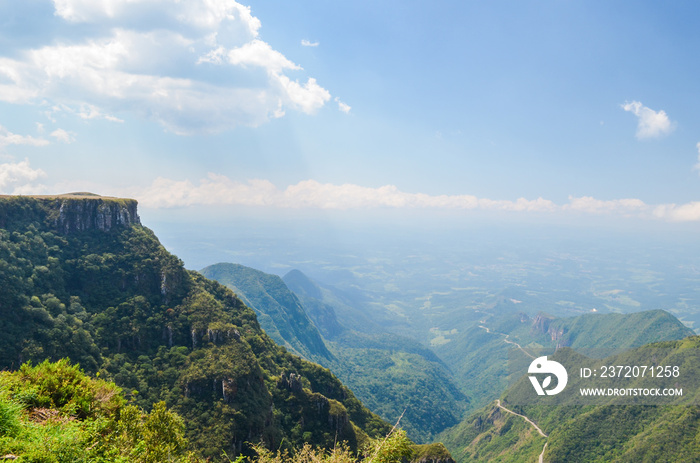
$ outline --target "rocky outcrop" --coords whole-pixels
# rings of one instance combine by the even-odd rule
[[[140,224],[140,220],[137,210],[137,200],[105,197],[89,193],[72,193],[63,195],[41,196],[0,196],[0,227],[8,230],[21,229],[29,223],[43,223],[47,228],[64,235],[78,233],[91,230],[97,230],[107,232],[115,228],[122,228]]]
[[[533,333],[539,334],[543,334],[547,333],[550,324],[554,319],[545,315],[539,312],[532,323],[532,329]]]
[[[286,389],[292,392],[298,393],[302,393],[303,387],[301,379],[301,376],[294,373],[290,373],[288,377],[283,373],[278,381],[278,386]]]
[[[96,197],[97,198],[61,198],[56,200],[59,209],[55,224],[56,229],[61,233],[67,234],[94,229],[104,231],[108,231],[116,227],[126,227],[141,223],[137,211],[137,202],[133,200]]]
[[[556,319],[545,314],[539,313],[532,322],[532,332],[539,335],[546,335],[556,344],[556,348],[564,347],[569,345],[569,339],[565,336],[566,332],[564,327],[557,323],[554,323]]]

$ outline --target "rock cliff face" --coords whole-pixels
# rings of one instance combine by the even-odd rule
[[[71,234],[91,230],[109,231],[114,228],[121,228],[140,224],[136,200],[107,197],[86,193],[74,193],[65,195],[45,196],[0,196],[0,228],[13,229],[19,228],[32,222],[39,222],[61,234]]]
[[[563,327],[559,326],[555,326],[551,323],[555,320],[554,318],[540,313],[535,318],[532,323],[532,332],[537,334],[548,335],[552,341],[556,343],[556,349],[570,345],[569,341],[565,335],[566,333]]]
[[[108,231],[114,227],[125,227],[141,223],[137,211],[137,202],[133,200],[97,198],[81,198],[77,199],[69,198],[58,199],[59,209],[55,225],[58,231],[65,234],[93,229]]]

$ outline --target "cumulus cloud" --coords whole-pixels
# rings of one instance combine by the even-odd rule
[[[19,145],[42,146],[46,146],[50,142],[42,138],[36,138],[31,136],[23,135],[19,135],[11,132],[2,126],[0,126],[0,148],[10,145]]]
[[[121,123],[114,114],[134,113],[157,121],[175,133],[217,132],[241,125],[257,126],[275,117],[281,117],[290,109],[312,114],[330,100],[330,93],[312,77],[299,79],[287,73],[302,73],[302,67],[288,59],[259,37],[260,21],[252,15],[250,8],[231,0],[194,0],[185,2],[173,0],[53,0],[56,20],[68,25],[70,37],[51,37],[45,45],[0,58],[0,101],[29,104],[48,104],[87,119],[101,118]],[[80,23],[96,27],[77,27]]]
[[[301,67],[288,60],[283,54],[275,50],[268,44],[259,39],[255,39],[242,46],[229,51],[227,56],[228,62],[234,65],[251,66],[257,66],[263,68],[272,73],[278,73],[286,69],[299,70]]]
[[[307,47],[315,47],[319,46],[319,42],[317,40],[316,42],[312,42],[306,39],[302,39],[301,41],[301,45]]]
[[[0,164],[0,191],[5,194],[35,194],[43,192],[46,188],[42,185],[35,185],[34,182],[40,178],[46,177],[46,173],[40,169],[33,169],[26,158],[24,161],[13,163],[4,163]]]
[[[225,33],[247,34],[249,36],[256,36],[261,26],[259,19],[253,16],[250,8],[231,0],[196,0],[184,2],[177,0],[53,0],[56,16],[73,23],[85,23],[102,22],[113,23],[120,20],[136,20],[142,18],[146,18],[159,23],[177,22],[186,24],[192,27],[204,30],[218,30],[223,28]],[[228,30],[228,22],[234,19],[239,21],[242,27]]]
[[[347,114],[351,111],[351,106],[343,102],[337,97],[336,96],[335,100],[338,105],[338,109],[343,112]]]
[[[670,121],[665,111],[661,110],[657,112],[645,106],[639,101],[627,102],[621,106],[625,111],[630,112],[636,116],[638,120],[638,124],[637,128],[636,137],[640,139],[649,138],[657,138],[671,133],[676,125]]]
[[[69,144],[75,142],[75,134],[71,133],[59,128],[53,131],[50,135],[58,141]]]

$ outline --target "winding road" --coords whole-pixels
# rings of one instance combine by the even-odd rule
[[[526,416],[515,412],[501,405],[500,400],[501,399],[497,399],[496,401],[496,405],[507,412],[517,416],[521,417],[526,421],[532,425],[539,433],[541,436],[546,438],[549,436],[548,435],[544,433],[540,427],[534,422]]]
[[[515,412],[501,405],[500,399],[496,399],[496,405],[503,410],[511,414],[521,417],[535,428],[540,435],[545,438],[549,436],[543,432],[543,431],[536,423],[526,416]],[[504,342],[514,345],[530,358],[535,359],[535,357],[529,353],[519,344],[508,339],[509,335],[503,333],[493,332],[487,327],[483,325],[477,325],[488,333],[498,334],[499,335],[504,336]],[[544,455],[548,442],[545,442],[543,449],[539,456],[538,462],[543,463]]]
[[[503,336],[504,336],[504,342],[514,345],[519,349],[527,356],[533,359],[535,359],[535,357],[529,353],[524,349],[523,349],[521,345],[513,341],[511,341],[507,338],[511,335],[497,332],[493,332],[487,327],[483,325],[477,325],[481,328],[484,329],[489,333],[497,334]]]
[[[539,434],[545,438],[548,438],[548,435],[544,433],[542,429],[533,421],[526,416],[515,412],[501,405],[500,399],[496,399],[496,404],[498,407],[511,414],[518,416],[522,418],[533,426],[537,430]],[[543,463],[544,454],[548,443],[546,442],[539,456],[538,462]]]

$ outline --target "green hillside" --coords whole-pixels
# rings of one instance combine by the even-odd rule
[[[431,442],[440,431],[458,423],[469,399],[458,389],[448,368],[432,351],[414,339],[390,333],[368,317],[353,298],[331,286],[323,286],[309,278],[298,270],[292,270],[282,278],[300,300],[314,322],[321,327],[337,360],[327,366],[343,380],[372,411],[391,421],[403,414],[402,425],[411,438],[419,442]]]
[[[348,330],[366,333],[381,333],[386,331],[367,314],[361,297],[347,293],[331,286],[322,286],[309,278],[299,270],[292,270],[283,276],[283,281],[287,284],[288,288],[298,296],[311,318],[327,339],[331,340]]]
[[[435,351],[454,373],[456,382],[471,399],[472,411],[496,399],[508,385],[508,373],[507,364],[510,351],[518,345],[535,352],[541,349],[553,349],[560,347],[614,349],[636,347],[652,342],[681,339],[696,334],[671,314],[661,309],[627,314],[587,314],[574,317],[557,318],[541,313],[533,317],[521,312],[482,314],[482,319],[454,335],[449,343],[434,346]]]
[[[626,314],[606,314],[602,317],[597,314],[588,314],[570,318],[558,319],[552,322],[547,332],[562,332],[559,344],[565,346],[576,348],[604,347],[609,348],[631,348],[654,342],[684,338],[695,335],[694,331],[686,326],[674,316],[664,310],[653,310]]]
[[[646,345],[601,360],[585,357],[568,348],[559,350],[551,359],[564,363],[593,368],[597,365],[645,365],[652,362],[657,365],[680,365],[683,372],[683,396],[656,402],[628,397],[609,397],[584,400],[578,393],[581,387],[591,386],[590,381],[571,374],[565,392],[538,402],[529,381],[524,377],[504,393],[498,403],[486,406],[443,435],[444,441],[458,461],[499,461],[506,462],[535,461],[547,443],[543,456],[543,462],[690,462],[699,460],[700,450],[700,367],[700,337],[694,336],[681,340]],[[638,388],[660,386],[659,379],[641,378],[612,379],[608,386]],[[548,437],[542,437],[524,418],[505,411],[499,404],[531,420],[539,426]],[[665,384],[676,388],[680,383],[672,379]]]
[[[210,279],[215,280],[233,290],[248,306],[254,310],[262,327],[267,334],[280,345],[303,357],[321,363],[320,359],[328,359],[332,357],[318,331],[307,315],[296,296],[290,292],[280,277],[237,264],[219,263],[202,269],[200,273]]]
[[[343,440],[354,450],[370,437],[383,435],[389,430],[388,424],[362,406],[349,389],[324,368],[302,360],[279,347],[261,329],[254,312],[225,287],[183,267],[182,262],[166,251],[151,231],[140,225],[135,201],[97,197],[0,197],[0,313],[5,333],[0,339],[0,368],[14,370],[27,361],[70,359],[89,372],[113,381],[124,389],[125,398],[147,410],[162,400],[185,419],[185,433],[196,453],[217,461],[225,450],[229,455],[249,452],[248,443],[260,442],[271,448],[300,446],[303,442],[330,447]]]
[[[275,332],[281,334],[278,343],[285,345],[302,345],[297,351],[310,352],[317,344],[308,333],[318,333],[309,318],[316,324],[320,325],[332,354],[307,356],[333,371],[374,412],[391,422],[403,415],[401,425],[416,442],[429,442],[437,433],[459,422],[466,398],[453,383],[449,371],[434,353],[414,340],[384,332],[367,320],[365,325],[366,333],[341,325],[336,316],[336,307],[345,315],[341,319],[352,318],[351,312],[358,312],[326,288],[322,288],[299,271],[292,271],[283,278],[299,291],[298,298],[279,277],[236,264],[217,264],[201,270],[203,274],[224,284],[235,292],[255,310],[260,320],[269,320]],[[311,317],[306,316],[307,307],[311,307]]]

